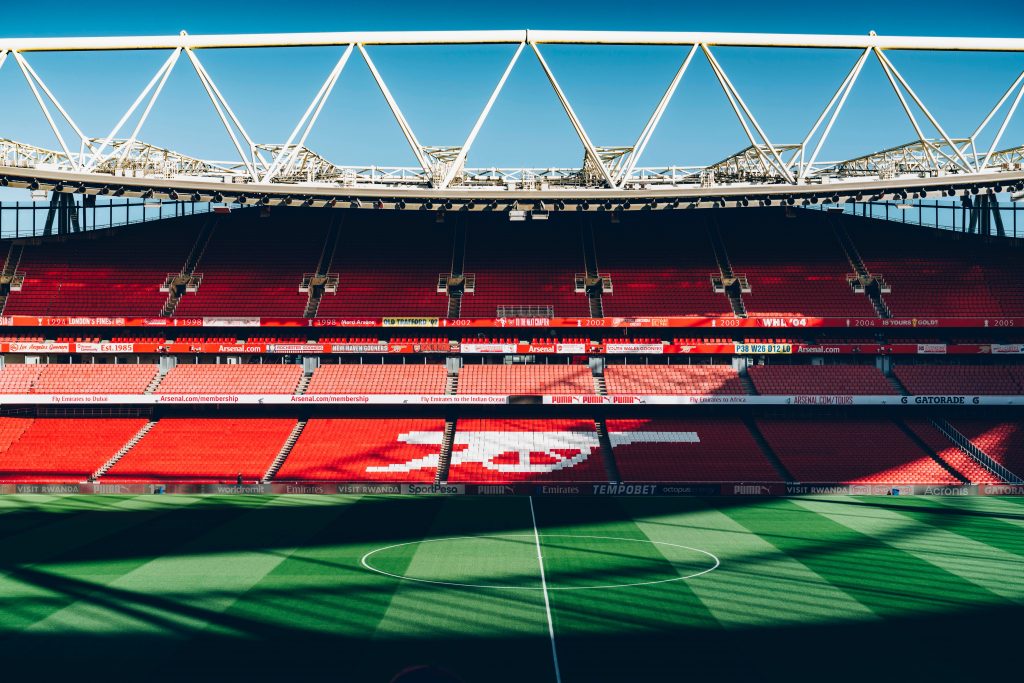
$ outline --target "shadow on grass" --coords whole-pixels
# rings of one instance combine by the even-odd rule
[[[43,617],[66,605],[78,605],[138,627],[111,628],[105,636],[103,624],[48,622],[30,618],[32,597],[0,596],[0,627],[17,617],[36,627],[0,634],[0,654],[6,676],[23,675],[43,680],[132,674],[150,680],[246,680],[387,681],[393,673],[410,664],[435,663],[458,673],[466,682],[554,681],[540,595],[416,587],[374,576],[337,560],[295,558],[294,571],[332,572],[333,581],[302,583],[304,574],[254,586],[239,593],[170,593],[157,584],[150,593],[78,578],[55,564],[128,562],[133,568],[151,559],[251,552],[288,556],[293,547],[314,552],[334,547],[379,545],[423,538],[456,521],[459,534],[516,532],[531,525],[525,500],[364,497],[357,504],[269,505],[269,499],[209,498],[152,510],[62,505],[5,512],[0,518],[0,573],[55,603],[38,612]],[[973,680],[986,673],[1000,653],[1016,653],[1024,605],[971,605],[951,594],[947,611],[863,620],[767,628],[724,628],[691,618],[681,591],[677,600],[667,591],[646,624],[642,611],[652,607],[629,590],[609,591],[600,602],[559,600],[556,615],[625,625],[590,634],[557,633],[563,681],[815,680]],[[618,499],[544,500],[537,514],[560,527],[629,522],[638,514],[654,516],[769,504],[764,500],[736,498],[705,500],[680,498],[626,503]],[[398,592],[417,612],[407,634],[377,630]],[[855,540],[809,542],[790,556],[799,561],[844,553]],[[502,633],[505,622],[528,611],[537,618],[503,636],[482,637],[466,624],[491,624],[480,632]],[[929,523],[939,528],[976,515],[976,511],[942,508]],[[918,513],[921,505],[881,501],[850,503]],[[298,543],[294,533],[313,523],[322,527]],[[757,555],[736,560],[736,571],[759,562]],[[790,596],[776,595],[781,612]],[[216,533],[228,524],[235,532]]]

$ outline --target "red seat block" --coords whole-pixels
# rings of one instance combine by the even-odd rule
[[[623,481],[670,482],[778,482],[781,478],[765,457],[745,424],[737,418],[678,420],[656,419],[609,419],[606,424],[616,464]]]
[[[23,482],[28,481],[42,483],[80,482],[86,479],[108,460],[146,424],[146,420],[136,418],[15,418],[1,417],[0,422],[0,482]]]
[[[435,480],[445,423],[437,419],[318,419],[309,421],[275,478],[279,481],[354,481],[431,483]]]
[[[196,483],[234,483],[239,472],[247,482],[261,478],[269,468],[296,423],[295,419],[279,418],[163,418],[123,457],[103,476],[102,481],[134,482],[177,481]]]

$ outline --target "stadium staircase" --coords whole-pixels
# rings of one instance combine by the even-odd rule
[[[202,274],[196,274],[195,270],[213,235],[219,220],[216,215],[211,215],[206,220],[201,229],[181,271],[177,274],[170,274],[162,285],[161,292],[165,286],[168,292],[168,297],[160,312],[161,317],[169,317],[173,316],[184,294],[189,291],[196,291],[202,279]]]
[[[760,395],[749,375],[750,374],[739,374],[739,381],[747,395]]]
[[[832,228],[846,256],[866,294],[869,298],[879,318],[891,318],[892,314],[888,306],[882,297],[882,286],[884,282],[880,277],[870,274],[845,226],[841,222],[834,220],[827,212],[824,219]]]
[[[441,485],[447,482],[451,461],[451,457],[456,427],[456,418],[445,419],[445,426],[439,456],[438,467],[435,476],[435,485]]]
[[[304,276],[300,291],[304,288],[308,293],[308,298],[303,315],[306,319],[316,317],[323,294],[328,287],[333,284],[335,291],[340,277],[336,273],[332,276],[329,272],[335,256],[339,240],[342,218],[336,215],[332,220],[323,245],[315,273]]]
[[[933,418],[928,420],[955,445],[969,455],[986,469],[993,472],[1006,482],[1019,485],[1024,484],[1024,480],[996,461],[972,441],[950,424],[947,420],[939,418]]]
[[[465,265],[466,233],[465,222],[457,221],[454,229],[452,259],[451,263],[450,276],[447,286],[448,299],[447,318],[452,319],[461,317],[462,298],[465,286],[465,276],[464,269]]]
[[[593,377],[594,386],[597,394],[603,396],[608,394],[607,389],[607,385],[606,380],[603,376],[595,374]]]
[[[0,276],[0,314],[2,314],[7,302],[7,297],[13,288],[20,288],[21,283],[24,279],[24,273],[18,273],[17,269],[22,257],[24,250],[24,245],[12,241]]]
[[[146,388],[143,393],[149,395],[154,394],[169,370],[165,368],[161,368],[153,379]]]
[[[894,389],[899,395],[906,396],[911,394],[906,388],[895,375],[886,375],[885,377],[887,381]]]
[[[716,220],[712,216],[706,223],[706,227],[724,288],[724,292],[728,299],[734,315],[743,318],[747,318],[747,311],[742,298],[742,286],[741,279],[736,276],[733,270]]]
[[[969,484],[970,480],[946,461],[926,442],[915,432],[899,418],[893,418],[893,423],[912,441],[938,464],[945,470],[965,484]]]
[[[592,223],[586,222],[582,227],[581,234],[585,263],[584,290],[588,298],[589,312],[591,318],[604,318],[604,312],[602,296],[605,285],[605,278],[599,274],[595,241]]]
[[[150,419],[146,424],[142,426],[136,434],[126,443],[109,459],[94,472],[92,474],[89,479],[91,481],[96,481],[108,471],[138,443],[157,423],[157,419]]]
[[[757,425],[753,417],[746,417],[742,419],[766,459],[771,465],[783,482],[795,482],[796,480],[781,461],[764,436]]]
[[[458,390],[458,376],[457,371],[452,371],[450,369],[446,380],[445,395],[456,395]]]
[[[298,421],[291,431],[275,458],[261,479],[262,482],[267,482],[273,479],[281,467],[292,450],[307,424],[308,420],[303,419]]]
[[[595,419],[595,428],[601,448],[603,463],[608,481],[612,483],[618,483],[622,481],[621,475],[614,458],[612,445],[608,433],[605,419]]]
[[[305,394],[307,390],[312,379],[312,374],[303,374],[302,378],[296,388],[295,395],[301,395]]]

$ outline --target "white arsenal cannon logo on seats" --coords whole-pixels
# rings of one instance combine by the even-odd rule
[[[594,432],[510,432],[468,431],[457,432],[454,439],[451,466],[476,463],[489,470],[506,473],[546,473],[573,467],[585,461],[600,444]],[[613,448],[636,443],[699,443],[697,432],[657,432],[628,431],[608,433]],[[430,454],[401,463],[367,467],[366,472],[409,472],[439,466],[439,453]],[[444,435],[439,430],[399,434],[398,440],[407,444],[440,446]],[[517,456],[513,461],[507,457],[513,454]]]

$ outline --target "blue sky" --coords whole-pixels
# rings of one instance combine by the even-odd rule
[[[84,12],[43,11],[32,3],[7,3],[0,36],[130,35],[135,34],[272,32],[354,30],[533,28],[780,32],[1024,37],[1024,2],[996,0],[974,5],[963,2],[687,2],[444,2],[234,2],[181,0],[165,4],[98,0]],[[481,47],[375,47],[369,51],[422,144],[460,145],[514,50],[513,46]],[[630,48],[549,46],[542,49],[596,145],[631,145],[686,52],[683,48]],[[718,49],[715,54],[774,143],[800,141],[857,57],[853,51]],[[341,48],[306,48],[289,50],[201,51],[200,58],[256,141],[283,142],[341,52]],[[525,51],[470,155],[470,166],[579,166],[583,152],[532,54]],[[31,63],[86,132],[103,137],[165,59],[167,52],[31,54]],[[890,57],[953,137],[968,135],[1024,66],[1024,54],[897,53]],[[413,158],[361,59],[352,57],[308,144],[339,164],[413,165]],[[748,144],[704,58],[696,57],[643,160],[643,165],[697,165],[715,162]],[[180,60],[140,137],[153,143],[204,157],[233,158],[233,149],[187,60]],[[915,136],[877,62],[871,59],[822,153],[823,160],[847,158],[911,140]],[[16,65],[10,58],[0,71],[0,136],[56,147]],[[1024,112],[1020,112],[1005,134],[1001,147],[1024,143]]]

